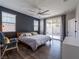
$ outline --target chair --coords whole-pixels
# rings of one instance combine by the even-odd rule
[[[11,37],[10,42],[6,43],[8,42],[5,42],[6,39],[3,33],[1,31],[0,34],[0,45],[3,45],[1,46],[3,49],[3,51],[1,57],[2,59],[6,51],[14,49],[18,49],[16,50],[19,51],[18,46],[18,42],[16,38],[12,38]]]

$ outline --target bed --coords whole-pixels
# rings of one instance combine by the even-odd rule
[[[40,45],[42,45],[46,43],[46,42],[51,40],[51,38],[49,36],[37,34],[38,35],[34,34],[36,35],[30,35],[32,34],[27,35],[26,33],[22,33],[19,37],[19,40],[24,43],[30,46],[34,52]]]

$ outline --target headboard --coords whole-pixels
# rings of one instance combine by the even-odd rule
[[[17,37],[18,37],[24,32],[17,32]]]
[[[35,32],[17,32],[17,37],[18,37],[23,33],[31,33],[33,35],[37,35],[39,33]]]
[[[17,32],[17,37],[18,37],[23,33],[32,33],[30,32]]]

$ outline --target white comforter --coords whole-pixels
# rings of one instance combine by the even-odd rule
[[[39,46],[46,43],[48,41],[52,39],[48,36],[44,35],[35,35],[33,36],[20,36],[19,39],[20,41],[28,45],[34,50],[36,50],[38,46]]]

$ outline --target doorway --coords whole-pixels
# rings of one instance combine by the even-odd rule
[[[75,30],[76,32],[76,27],[75,18],[68,20],[68,36],[71,37],[76,37],[76,33]]]

